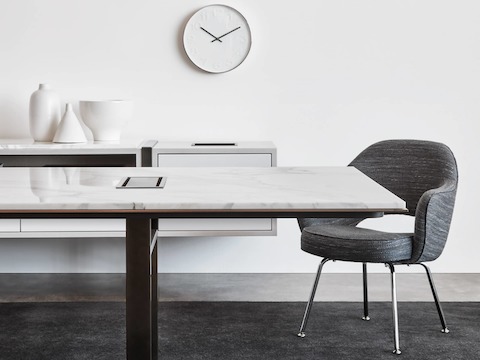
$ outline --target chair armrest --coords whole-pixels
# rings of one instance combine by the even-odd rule
[[[440,187],[426,191],[421,197],[417,205],[415,216],[415,232],[412,256],[412,262],[434,261],[442,253],[448,236],[455,202],[457,184],[454,180],[446,182]]]

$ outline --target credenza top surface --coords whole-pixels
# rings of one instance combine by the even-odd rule
[[[68,143],[36,142],[32,139],[0,139],[0,155],[64,155],[87,154],[134,154],[138,153],[145,142],[144,140],[124,140],[117,142],[91,142],[83,143]]]
[[[159,141],[153,148],[154,153],[256,153],[254,152],[263,153],[275,153],[276,148],[273,142],[269,141],[246,141],[218,142],[214,141],[210,142],[206,141]]]

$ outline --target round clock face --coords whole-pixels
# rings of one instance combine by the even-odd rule
[[[246,20],[237,10],[225,5],[211,5],[200,9],[190,18],[185,27],[183,40],[186,53],[192,62],[198,67],[208,72],[215,73],[219,73],[226,72],[235,68],[241,64],[248,55],[251,45],[251,35],[249,26]]]

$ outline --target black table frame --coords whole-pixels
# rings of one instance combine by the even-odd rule
[[[326,218],[341,217],[382,217],[385,212],[381,209],[374,209],[354,211],[344,210],[335,211],[315,210],[278,210],[270,209],[265,211],[255,210],[236,211],[232,210],[191,210],[185,211],[172,209],[163,211],[147,210],[77,210],[51,211],[36,210],[12,211],[0,211],[0,218],[124,218],[126,222],[126,344],[128,360],[158,360],[158,325],[157,320],[158,298],[157,290],[158,286],[157,241],[158,218],[279,218],[322,217]]]

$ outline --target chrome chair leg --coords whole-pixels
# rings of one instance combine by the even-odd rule
[[[449,330],[446,324],[445,318],[436,289],[431,272],[428,266],[422,263],[419,263],[419,265],[423,266],[426,271],[427,276],[429,281],[432,293],[436,306],[437,310],[442,326],[442,332],[445,333],[449,333]]]
[[[367,264],[363,262],[363,296],[364,312],[364,316],[361,318],[366,321],[370,320],[368,306],[368,295],[367,276]]]
[[[300,337],[305,337],[305,335],[304,331],[306,327],[309,316],[313,303],[313,302],[317,288],[322,269],[324,264],[330,260],[331,259],[324,258],[320,263],[313,286],[311,293],[310,298],[307,304],[304,315],[298,335]]]
[[[401,354],[401,352],[399,346],[399,335],[398,318],[397,301],[396,292],[395,269],[393,264],[389,263],[387,265],[389,266],[391,274],[391,279],[392,301],[392,310],[394,326],[394,345],[395,347],[393,351],[394,354]]]

